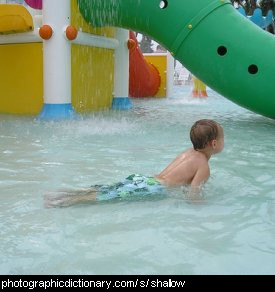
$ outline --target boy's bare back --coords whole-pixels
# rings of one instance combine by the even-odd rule
[[[200,184],[202,180],[207,180],[210,174],[210,171],[207,158],[204,154],[193,149],[190,149],[177,156],[175,160],[173,161],[158,175],[156,177],[162,184],[170,186],[174,186],[190,184],[193,186],[196,186]],[[197,181],[200,177],[199,182]]]

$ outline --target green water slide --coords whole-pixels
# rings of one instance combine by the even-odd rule
[[[169,50],[184,66],[210,87],[232,101],[248,109],[268,117],[275,118],[275,60],[274,56],[275,48],[275,37],[259,28],[237,12],[228,0],[101,0],[78,0],[78,5],[83,16],[93,27],[106,26],[113,26],[125,28],[147,34]]]

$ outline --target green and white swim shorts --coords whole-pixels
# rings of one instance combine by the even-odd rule
[[[154,195],[162,195],[162,196],[166,194],[166,188],[158,181],[153,177],[149,177],[137,174],[132,174],[122,181],[111,185],[97,185],[93,186],[98,191],[97,197],[97,201],[105,201],[115,199],[131,199]]]

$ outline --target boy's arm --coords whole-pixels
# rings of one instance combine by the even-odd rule
[[[207,164],[200,167],[199,167],[195,175],[192,180],[191,185],[192,189],[193,188],[201,187],[202,184],[207,181],[210,175],[210,173],[209,166]]]
[[[196,202],[202,202],[203,200],[202,194],[201,191],[203,183],[205,183],[208,179],[210,175],[210,171],[208,165],[204,165],[198,169],[191,183],[191,187],[186,197],[189,200],[195,203]]]

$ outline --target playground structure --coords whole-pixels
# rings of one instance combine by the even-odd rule
[[[255,24],[261,28],[266,30],[269,25],[273,24],[273,12],[270,10],[268,11],[266,16],[263,16],[262,9],[258,8],[254,10],[252,15],[247,15],[245,10],[241,5],[238,9],[238,10],[242,15],[246,17]],[[193,77],[193,85],[192,96],[195,97],[208,97],[206,86],[203,82],[194,76]]]
[[[76,117],[78,113],[88,113],[96,110],[112,108],[117,109],[129,109],[132,105],[129,96],[129,51],[131,47],[128,30],[111,28],[93,28],[85,21],[79,11],[76,0],[29,0],[21,1],[23,5],[7,3],[7,1],[0,0],[0,62],[1,66],[0,73],[0,113],[37,115],[44,120],[56,120]],[[156,60],[152,66],[160,69],[161,81],[155,94],[159,96],[166,96],[166,68],[167,56],[163,56],[163,60]],[[143,63],[144,70],[151,65]],[[132,58],[132,62],[139,63]],[[147,84],[142,84],[143,89]]]
[[[263,16],[262,9],[258,7],[254,10],[252,15],[247,15],[245,9],[241,6],[240,5],[237,9],[242,15],[246,17],[255,24],[261,28],[267,30],[267,27],[272,24],[274,20],[273,13],[271,10],[268,11],[266,16]],[[192,96],[195,97],[207,97],[208,95],[206,89],[206,85],[201,81],[194,76],[193,79],[194,88],[193,86]]]
[[[130,38],[135,44],[131,50],[130,48],[130,74],[129,93],[131,97],[164,97],[172,95],[173,80],[174,72],[174,60],[170,53],[163,53],[143,54],[140,49],[135,34],[132,32],[130,32]]]
[[[190,71],[211,88],[240,105],[265,116],[275,118],[275,85],[270,79],[274,74],[275,62],[273,54],[275,43],[274,36],[264,31],[240,15],[234,8],[229,0],[203,0],[199,1],[165,0],[71,0],[44,0],[42,22],[40,34],[43,38],[43,50],[36,23],[40,16],[34,15],[33,29],[24,27],[20,34],[22,39],[17,38],[19,31],[15,34],[8,35],[6,30],[0,38],[0,51],[1,73],[1,92],[0,109],[11,107],[29,111],[28,103],[36,95],[41,97],[33,113],[38,112],[44,96],[44,107],[41,116],[47,118],[74,116],[74,111],[83,112],[113,104],[114,108],[126,108],[131,106],[128,96],[129,58],[125,58],[129,53],[127,46],[129,35],[127,29],[147,34],[163,46]],[[42,0],[28,0],[27,3],[34,6]],[[33,91],[26,95],[26,88]],[[7,44],[18,42],[16,46]],[[94,34],[102,34],[95,38]],[[122,28],[116,30],[112,27]],[[105,63],[103,68],[102,59]]]

